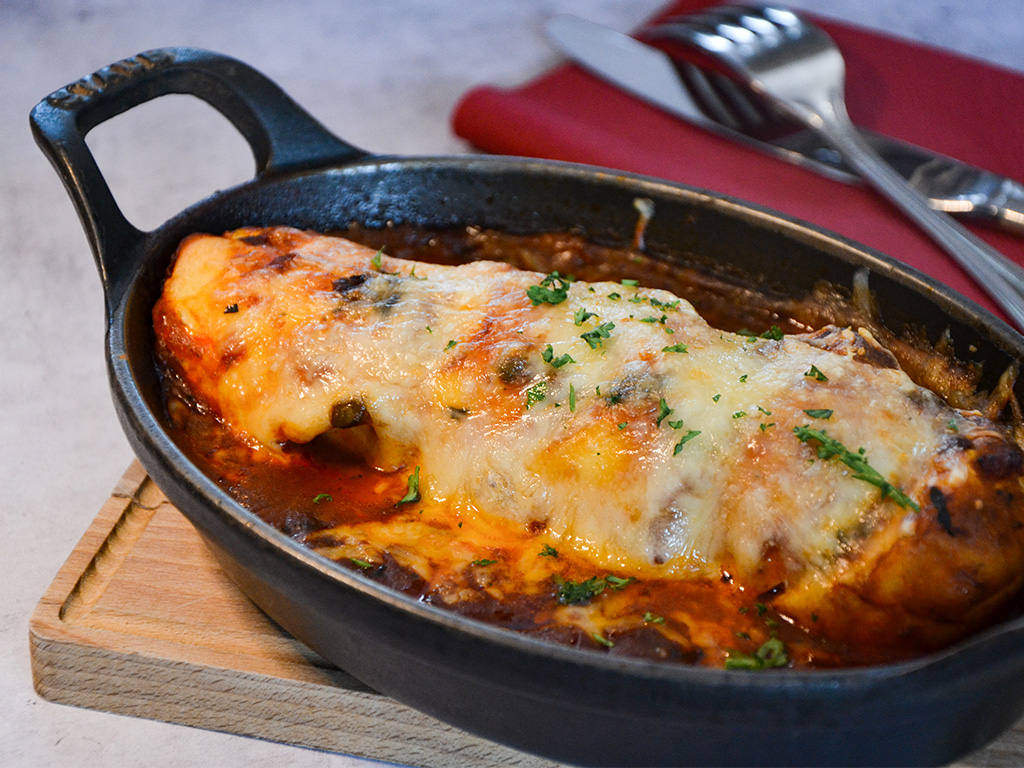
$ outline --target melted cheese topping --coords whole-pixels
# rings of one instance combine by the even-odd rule
[[[534,529],[605,568],[656,576],[757,575],[769,551],[781,554],[789,573],[827,574],[862,538],[898,519],[910,535],[917,502],[899,505],[840,461],[817,456],[818,443],[799,439],[793,429],[809,425],[863,454],[885,482],[919,500],[934,457],[962,417],[889,365],[866,332],[840,331],[775,339],[752,338],[713,330],[687,303],[666,292],[613,283],[565,283],[489,261],[451,267],[396,260],[341,239],[281,230],[272,248],[262,232],[243,230],[226,237],[194,236],[183,244],[163,297],[167,342],[189,350],[174,363],[196,396],[250,443],[271,449],[327,435],[359,445],[376,468],[411,473],[418,466],[420,494],[463,515],[495,515]],[[559,303],[533,302],[536,286],[566,293]]]

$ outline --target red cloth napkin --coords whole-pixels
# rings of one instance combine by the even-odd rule
[[[817,174],[687,124],[608,85],[574,65],[564,64],[511,91],[483,86],[466,93],[453,114],[453,130],[481,150],[494,153],[575,161],[650,175],[748,200],[818,225],[882,251],[938,279],[1006,319],[968,275],[903,216],[872,191],[824,178]],[[906,140],[1015,179],[1024,180],[1024,140],[1020,125],[1024,114],[1024,75],[947,52],[828,20],[814,18],[838,43],[847,63],[847,102],[852,119],[859,125]],[[970,228],[1003,253],[1024,265],[1024,238],[974,225]],[[677,0],[656,17],[689,12],[714,4],[708,0]]]

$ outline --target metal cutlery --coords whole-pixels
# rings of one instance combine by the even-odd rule
[[[860,184],[861,178],[843,160],[840,154],[816,134],[768,105],[725,76],[669,54],[635,38],[581,18],[563,15],[551,18],[546,25],[547,34],[561,50],[582,66],[613,84],[695,125],[841,181]],[[932,207],[964,219],[997,226],[1017,234],[1024,234],[1024,184],[914,145],[861,129],[860,134],[889,165],[927,197]],[[651,38],[662,36],[660,24],[643,31]]]
[[[824,31],[790,11],[777,7],[723,6],[701,14],[671,19],[649,31],[693,46],[723,66],[745,87],[776,109],[802,123],[831,145],[867,182],[899,208],[951,256],[978,282],[1012,319],[1017,328],[1024,331],[1024,269],[970,233],[946,214],[933,210],[925,196],[885,163],[860,135],[851,122],[845,107],[845,61],[837,46]],[[722,98],[728,98],[729,91],[721,91]]]

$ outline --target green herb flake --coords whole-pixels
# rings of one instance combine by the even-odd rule
[[[576,392],[572,383],[570,383],[569,390],[569,406],[571,412],[575,412],[576,406]]]
[[[950,420],[947,424],[948,429],[954,432],[958,432],[959,430],[957,422],[954,420]]]
[[[771,638],[761,645],[754,654],[746,654],[733,651],[729,651],[725,664],[726,669],[758,671],[773,668],[781,667],[787,664],[789,660],[783,642],[777,638]]]
[[[770,428],[776,426],[776,423],[772,422],[773,423],[760,423],[760,430],[765,433]]]
[[[607,322],[594,329],[581,334],[580,337],[587,342],[591,349],[597,349],[603,345],[603,340],[610,337],[610,331],[616,327],[613,322]]]
[[[595,632],[590,635],[595,641],[604,646],[608,648],[614,648],[614,643],[599,633]]]
[[[556,598],[560,604],[570,605],[579,604],[587,602],[605,590],[606,583],[603,578],[595,576],[583,581],[566,580],[556,575],[555,582],[557,586]]]
[[[660,398],[658,414],[656,420],[657,426],[660,426],[663,420],[671,414],[673,413],[673,409],[669,407],[665,399]]]
[[[446,351],[451,349],[455,347],[458,343],[454,340],[449,340],[445,348]]]
[[[747,416],[747,412],[741,410],[736,412],[732,413],[732,418],[735,419],[743,418],[743,417]]]
[[[370,263],[372,268],[378,271],[382,271],[382,263],[383,247],[381,247],[372,258]]]
[[[665,618],[662,616],[654,614],[650,611],[646,611],[643,616],[643,622],[650,624],[661,624],[665,622]]]
[[[325,493],[321,493],[316,495],[313,499],[313,503],[319,504],[332,501],[333,497],[329,494]]]
[[[804,373],[804,377],[812,378],[816,381],[821,382],[828,382],[827,376],[820,371],[816,366],[812,365],[809,370]]]
[[[526,393],[526,410],[530,409],[532,406],[544,400],[546,396],[547,383],[544,381],[540,381],[529,388]]]
[[[373,563],[362,559],[353,557],[354,558],[350,558],[350,562],[362,569],[370,569],[376,567]]]
[[[684,420],[680,419],[680,420],[671,421],[667,422],[672,429],[677,430],[681,428],[684,424]]]
[[[761,335],[760,338],[772,340],[781,340],[784,336],[782,330],[776,325],[772,325],[770,329]]]
[[[721,396],[720,392],[719,394],[715,394],[712,398],[713,402],[718,403],[721,397]]]
[[[420,466],[416,465],[413,474],[408,478],[407,489],[407,494],[397,502],[395,506],[408,503],[414,503],[420,501],[421,497],[419,485],[420,481]]]
[[[738,378],[739,383],[746,383],[748,376],[749,375],[745,374],[741,376]]]
[[[832,409],[805,409],[803,412],[812,418],[826,420],[830,419],[834,412]]]
[[[639,285],[639,281],[635,279],[624,279],[619,282],[624,286],[631,287],[636,287]]]
[[[891,498],[902,507],[920,511],[918,503],[908,496],[904,492],[884,478],[876,469],[870,466],[863,447],[855,453],[846,448],[840,441],[828,435],[825,430],[816,430],[807,425],[794,427],[794,433],[801,442],[815,441],[819,444],[816,453],[818,458],[824,460],[835,458],[854,471],[852,477],[876,486],[881,490],[883,498]]]
[[[682,343],[678,343],[674,345],[667,346],[662,349],[662,352],[679,353],[688,353],[688,349],[686,344]]]
[[[530,286],[526,292],[534,307],[544,303],[555,305],[562,303],[567,298],[571,279],[562,277],[556,270],[546,276],[539,285]]]
[[[623,430],[628,426],[628,422],[624,421],[617,424],[617,426],[619,430]]]
[[[631,584],[636,581],[636,577],[623,578],[608,574],[605,578],[606,583],[608,587],[615,591],[620,591]]]
[[[583,322],[592,317],[596,317],[596,313],[589,312],[584,308],[579,308],[574,314],[574,324],[577,326],[581,326]]]
[[[684,435],[674,447],[673,452],[673,456],[678,455],[682,450],[685,444],[698,436],[702,432],[695,430],[690,430]]]
[[[491,565],[496,563],[499,561],[492,559],[476,559],[478,560],[473,560],[471,564],[474,566],[478,566],[482,567]]]
[[[549,557],[556,558],[560,555],[557,550],[549,544],[545,544],[540,552],[540,556],[545,557]]]
[[[548,344],[542,353],[542,359],[556,369],[561,367],[569,363],[574,363],[576,362],[568,353],[564,354],[557,358],[554,357],[552,345]]]

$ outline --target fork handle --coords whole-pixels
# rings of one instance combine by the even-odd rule
[[[846,161],[867,181],[899,208],[929,235],[988,292],[1007,314],[1019,330],[1024,331],[1024,269],[974,235],[946,214],[933,209],[925,196],[906,182],[900,175],[881,159],[852,126],[841,97],[829,99],[831,110],[815,109],[820,122],[812,126],[841,153]]]

